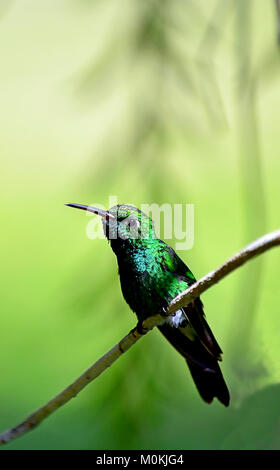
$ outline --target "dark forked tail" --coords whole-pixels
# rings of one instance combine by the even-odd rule
[[[182,328],[176,328],[166,323],[158,327],[161,332],[177,351],[185,358],[191,373],[192,377],[201,396],[206,403],[211,403],[216,396],[220,402],[226,406],[229,406],[230,397],[228,389],[222,374],[217,360],[204,346],[197,337],[190,338],[188,327]]]

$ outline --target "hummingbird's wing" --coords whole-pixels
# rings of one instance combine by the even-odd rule
[[[185,358],[196,386],[201,396],[206,402],[211,403],[215,396],[226,406],[228,406],[230,398],[228,389],[217,361],[221,359],[221,350],[209,326],[206,321],[201,300],[197,298],[178,311],[164,323],[158,327],[161,332],[179,353]],[[196,280],[193,274],[172,248],[165,244],[162,244],[162,254],[161,265],[164,271],[172,273],[175,281],[183,281],[189,286],[195,282]]]
[[[202,301],[198,297],[185,307],[181,308],[197,336],[209,353],[213,355],[216,359],[221,360],[222,351],[215,338],[205,318]],[[163,250],[162,265],[163,269],[173,274],[176,279],[186,282],[188,286],[196,282],[195,277],[187,266],[170,246],[166,245]]]
[[[208,351],[217,359],[221,361],[222,359],[221,355],[222,351],[213,334],[205,318],[205,315],[203,309],[203,305],[199,297],[182,309],[186,315],[191,325],[195,331],[200,340]]]

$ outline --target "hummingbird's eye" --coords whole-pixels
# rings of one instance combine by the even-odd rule
[[[133,217],[128,217],[122,221],[123,224],[127,226],[131,229],[138,229],[140,227],[140,223],[138,219]]]
[[[137,239],[142,236],[141,235],[139,227],[140,227],[140,222],[137,218],[132,216],[127,216],[124,220],[120,221],[118,229],[118,232],[119,238],[128,239]]]
[[[129,223],[130,227],[136,229],[138,229],[140,227],[140,223],[138,219],[134,218],[130,218]]]

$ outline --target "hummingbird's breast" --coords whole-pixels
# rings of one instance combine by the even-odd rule
[[[166,309],[171,299],[186,288],[186,283],[179,283],[172,274],[163,269],[162,260],[162,255],[158,240],[147,240],[145,246],[133,246],[123,252],[117,254],[121,286],[124,298],[132,310],[136,313],[139,320],[143,319],[161,312]]]

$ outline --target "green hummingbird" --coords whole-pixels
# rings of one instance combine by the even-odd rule
[[[194,275],[172,248],[156,236],[152,219],[135,207],[127,204],[117,205],[107,211],[85,205],[68,203],[68,206],[92,212],[102,217],[104,232],[117,258],[122,292],[127,303],[136,314],[140,325],[144,319],[157,314],[165,315],[170,301],[196,281]],[[222,351],[205,319],[202,302],[199,297],[186,306],[176,311],[173,315],[167,316],[158,327],[160,331],[171,344],[185,359],[199,393],[207,403],[211,403],[216,396],[223,405],[228,406],[230,399],[229,392],[218,364],[221,359]]]

